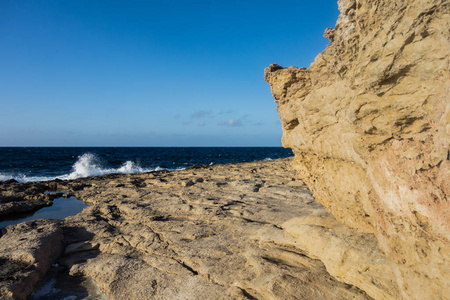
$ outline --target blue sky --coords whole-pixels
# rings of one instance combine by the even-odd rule
[[[263,79],[264,68],[273,63],[288,66],[308,67],[318,53],[324,49],[329,41],[322,36],[326,27],[334,27],[338,14],[336,0],[312,1],[254,0],[200,1],[105,1],[99,0],[23,1],[1,0],[0,5],[0,146],[281,146],[281,127],[269,86]]]

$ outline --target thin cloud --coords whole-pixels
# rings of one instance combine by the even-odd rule
[[[229,119],[231,120],[219,122],[218,125],[220,126],[237,127],[243,126],[242,122],[238,119]]]
[[[219,113],[219,115],[227,114],[231,114],[235,112],[235,110],[229,109],[227,110],[221,110]]]
[[[201,110],[197,111],[192,114],[191,113],[191,118],[194,119],[199,119],[203,118],[207,116],[209,116],[213,113],[210,111]]]

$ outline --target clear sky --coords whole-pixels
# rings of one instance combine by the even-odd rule
[[[326,46],[329,41],[322,36],[326,27],[334,27],[338,15],[337,0],[308,1],[304,0],[239,0],[186,0],[132,1],[100,0],[32,1],[0,0],[0,146],[281,146],[281,125],[269,87],[263,78],[264,68],[274,62],[282,66],[308,67],[314,59]]]

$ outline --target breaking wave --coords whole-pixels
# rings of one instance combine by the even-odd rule
[[[104,168],[98,158],[94,154],[90,153],[85,153],[79,157],[76,163],[72,167],[72,172],[67,175],[61,176],[60,179],[72,179],[103,175],[108,174],[116,173],[129,174],[133,173],[154,171],[157,169],[145,169],[140,166],[136,163],[131,161],[127,161],[123,163],[121,167],[117,168]]]
[[[119,168],[105,168],[98,157],[94,154],[90,153],[84,153],[83,155],[79,156],[77,161],[73,164],[71,173],[55,177],[33,176],[27,176],[24,174],[8,174],[0,173],[0,181],[4,181],[13,179],[19,182],[40,181],[47,181],[55,179],[60,179],[64,180],[82,178],[110,174],[126,174],[155,171],[166,170],[172,171],[181,169],[183,168],[171,169],[167,169],[159,167],[153,168],[142,168],[137,162],[129,161],[124,162]]]
[[[26,180],[26,175],[20,174],[15,175],[11,174],[6,174],[0,173],[0,182],[2,181],[6,181],[12,179],[17,180],[15,181],[22,182],[28,181],[30,180]]]

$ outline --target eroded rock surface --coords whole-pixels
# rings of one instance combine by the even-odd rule
[[[60,221],[44,220],[37,220],[9,226],[5,229],[1,229],[0,246],[0,299],[26,299],[40,279],[44,276],[51,266],[60,255],[63,249],[63,233]]]
[[[272,65],[265,70],[265,77],[278,104],[278,112],[283,125],[283,146],[293,149],[295,154],[294,167],[316,197],[338,220],[362,233],[375,233],[380,248],[387,256],[402,297],[409,299],[446,299],[450,293],[450,205],[448,199],[450,188],[450,101],[449,42],[450,2],[441,0],[390,1],[386,0],[339,0],[341,14],[334,29],[327,29],[325,33],[331,43],[315,60],[308,69]],[[328,254],[325,250],[319,257],[326,263]]]
[[[365,242],[352,250],[343,243],[340,249],[352,253],[374,253],[374,261],[366,260],[364,280],[343,280],[329,273],[330,266],[317,259],[314,247],[306,249],[299,243],[298,232],[292,229],[291,223],[303,222],[347,238],[342,232],[356,233],[349,228],[345,229],[317,203],[304,183],[294,178],[295,174],[290,170],[291,158],[271,161],[199,167],[173,172],[156,172],[144,174],[113,175],[59,182],[56,189],[65,191],[90,204],[81,213],[59,222],[64,242],[61,252],[66,251],[56,260],[59,266],[68,270],[72,276],[84,276],[91,279],[111,299],[371,299],[370,295],[361,290],[371,285],[372,268],[389,268],[380,251],[371,250],[375,240],[373,234],[357,234]],[[0,240],[2,246],[10,231],[17,227],[9,226]],[[388,273],[381,283],[388,285],[395,278]],[[316,239],[316,233],[305,232],[304,239]],[[322,225],[310,221],[315,218],[323,219]],[[342,257],[342,263],[353,264],[352,260]],[[333,245],[335,239],[317,245]],[[31,226],[27,223],[14,226]],[[4,253],[14,253],[12,248]],[[47,249],[42,244],[38,249]],[[22,236],[16,235],[18,241]]]

